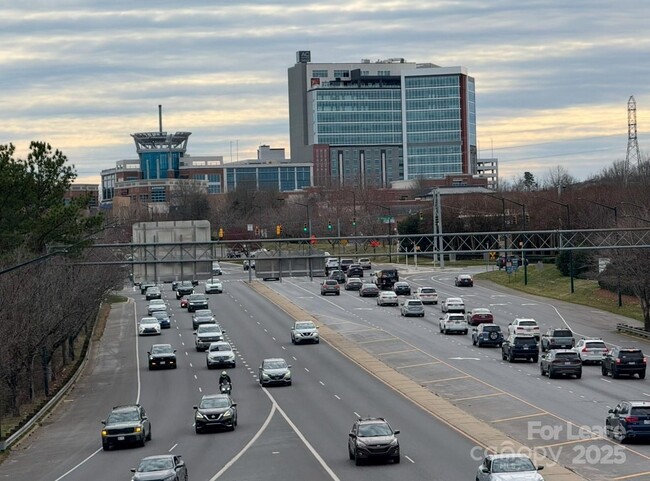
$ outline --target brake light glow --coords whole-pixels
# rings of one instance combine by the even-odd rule
[[[583,347],[582,352],[587,352],[590,350],[586,347]]]
[[[639,418],[635,416],[628,416],[624,418],[627,423],[634,423],[639,421]]]
[[[620,364],[621,362],[621,361],[618,357],[615,361],[616,364]]]

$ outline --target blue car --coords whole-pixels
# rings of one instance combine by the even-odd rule
[[[622,443],[630,439],[637,438],[650,438],[650,401],[621,401],[614,409],[610,409],[605,420],[606,435],[621,442]]]
[[[472,329],[472,344],[478,347],[489,346],[496,346],[500,347],[504,341],[504,337],[499,325],[490,323],[483,323]]]

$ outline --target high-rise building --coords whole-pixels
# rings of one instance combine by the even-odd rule
[[[474,80],[464,67],[441,67],[430,63],[420,64],[397,58],[377,61],[363,60],[358,63],[311,63],[311,52],[301,50],[297,55],[296,64],[288,69],[288,80],[291,158],[295,162],[313,162],[313,185],[329,187],[352,185],[387,187],[399,180],[440,179],[453,174],[475,174],[477,158],[475,91]]]

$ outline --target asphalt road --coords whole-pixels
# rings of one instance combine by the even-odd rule
[[[233,432],[220,432],[198,435],[193,432],[193,405],[197,404],[202,394],[216,392],[218,371],[209,371],[205,365],[205,354],[195,351],[190,314],[180,308],[168,284],[163,287],[172,317],[172,327],[156,337],[136,337],[136,321],[146,313],[146,303],[138,291],[127,291],[135,301],[113,309],[104,335],[79,383],[41,427],[14,449],[0,469],[0,479],[40,481],[116,480],[130,478],[130,470],[144,456],[170,452],[182,455],[187,463],[190,479],[209,480],[283,480],[290,479],[333,480],[369,480],[379,478],[389,480],[460,480],[473,478],[478,462],[470,456],[475,444],[433,417],[324,343],[317,345],[292,346],[288,329],[293,321],[280,309],[258,295],[243,281],[243,272],[229,273],[226,266],[225,294],[210,295],[210,304],[230,341],[238,350],[238,367],[229,370],[233,381],[233,397],[238,404],[239,427]],[[347,455],[347,433],[358,415],[385,416],[394,427],[401,430],[402,463],[398,465],[380,463],[357,468]],[[152,424],[153,439],[143,448],[129,448],[101,451],[100,424],[114,405],[139,402],[145,407]],[[257,384],[257,368],[263,357],[285,357],[293,366],[294,386],[263,389]],[[146,352],[152,343],[169,342],[177,349],[178,369],[150,372],[146,364]]]

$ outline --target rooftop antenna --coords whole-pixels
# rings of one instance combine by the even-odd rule
[[[161,135],[163,131],[162,122],[162,105],[159,104],[158,108],[159,112],[159,132]]]

